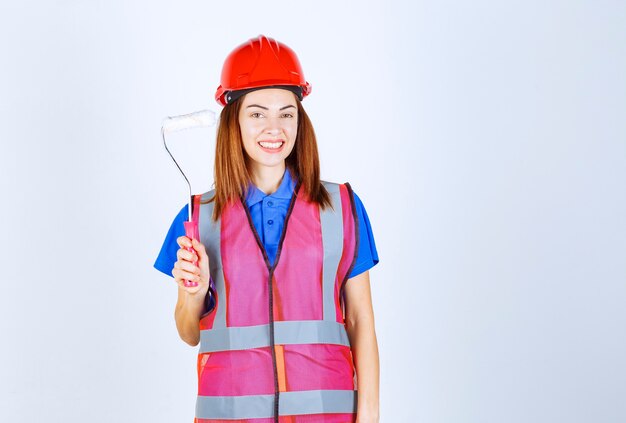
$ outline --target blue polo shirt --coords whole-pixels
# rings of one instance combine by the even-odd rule
[[[252,221],[268,255],[270,262],[274,262],[288,209],[297,182],[291,177],[290,171],[286,170],[279,186],[275,192],[269,195],[257,188],[254,184],[250,184],[245,200],[250,212]],[[354,193],[355,203],[359,225],[359,248],[355,265],[349,276],[351,278],[373,267],[379,261],[371,226],[366,211],[359,197]],[[188,217],[188,205],[185,205],[175,218],[167,234],[160,252],[154,264],[155,268],[172,277],[171,272],[177,259],[176,254],[179,247],[175,239],[185,234],[183,223]]]

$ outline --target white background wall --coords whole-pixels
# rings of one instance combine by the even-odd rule
[[[304,102],[318,133],[324,179],[351,183],[369,212],[381,260],[371,273],[381,359],[381,422],[394,422],[622,422],[626,420],[626,310],[626,3],[619,1],[413,1],[360,2],[60,1],[3,2],[0,15],[0,85],[2,222],[0,320],[0,422],[191,422],[195,400],[195,350],[178,339],[174,323],[175,284],[151,267],[171,220],[186,200],[186,186],[161,145],[161,118],[205,108],[220,111],[213,99],[223,59],[236,45],[264,32],[296,50],[314,91]],[[211,133],[200,141],[211,155]]]

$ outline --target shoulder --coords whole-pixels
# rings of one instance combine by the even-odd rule
[[[205,203],[210,201],[214,199],[215,195],[215,189],[211,189],[213,190],[206,191],[206,192],[202,194],[197,194],[200,195],[201,202]]]
[[[361,199],[354,190],[352,186],[349,182],[340,183],[325,181],[322,182],[333,198],[334,203],[336,198],[345,207],[349,207],[354,215],[361,221],[364,223],[369,223],[365,207]]]
[[[341,184],[334,182],[329,181],[321,180],[322,185],[330,192],[331,190],[334,191],[338,191]]]
[[[340,183],[322,180],[321,181],[322,185],[326,188],[329,193],[338,193],[344,190],[349,193],[352,194],[352,188],[349,182]]]
[[[215,189],[213,189],[201,194],[194,195],[194,203],[196,200],[199,207],[199,213],[203,214],[208,212],[211,216],[215,203],[215,198],[216,194]]]
[[[351,215],[356,220],[358,216],[358,211],[359,207],[362,207],[361,203],[358,199],[353,191],[351,184],[348,182],[340,183],[321,180],[322,183],[330,195],[333,204],[333,208],[336,210],[343,210],[344,214]],[[339,205],[339,209],[334,206]]]
[[[320,180],[323,185],[331,194],[336,193],[334,194],[344,193],[350,197],[352,197],[355,195],[353,191],[352,185],[348,182],[340,183],[330,181]]]

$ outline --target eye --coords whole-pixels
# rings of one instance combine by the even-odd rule
[[[254,118],[258,118],[262,117],[262,114],[258,112],[255,112],[250,115],[250,116]]]
[[[284,113],[282,116],[282,117],[287,118],[292,118],[295,116],[291,113]]]

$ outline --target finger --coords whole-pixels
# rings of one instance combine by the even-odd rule
[[[202,289],[201,285],[197,283],[193,284],[191,284],[188,282],[182,281],[178,283],[179,289],[181,289],[188,293],[192,294],[196,293]]]
[[[193,262],[197,261],[198,257],[195,253],[182,248],[177,251],[177,258],[180,260],[184,260],[188,261]]]
[[[208,258],[204,244],[199,241],[195,239],[192,239],[192,244],[194,249],[200,258]]]
[[[200,275],[180,269],[176,269],[172,271],[172,273],[177,283],[181,284],[184,280],[188,281],[199,282],[200,280]]]
[[[200,268],[192,262],[183,260],[182,260],[175,262],[174,268],[177,269],[196,274],[200,274]]]
[[[194,285],[191,285],[189,281],[183,280],[177,280],[176,283],[177,283],[179,287],[188,292],[190,292],[190,288],[194,290]],[[200,284],[196,285],[195,286],[200,286],[198,285]]]
[[[177,238],[177,242],[178,244],[181,248],[190,247],[192,246],[191,239],[186,236],[181,236]]]

